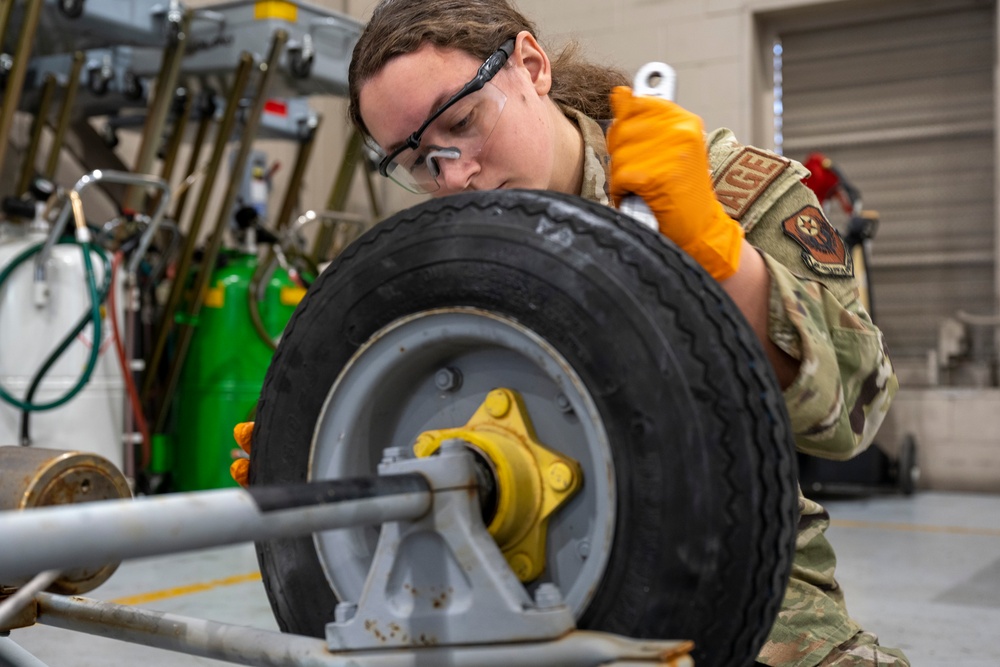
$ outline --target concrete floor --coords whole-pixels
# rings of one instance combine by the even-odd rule
[[[852,615],[867,629],[878,633],[884,645],[904,648],[914,666],[1000,667],[1000,496],[925,492],[909,497],[883,497],[825,502],[834,520],[829,534],[839,556],[838,577],[844,587]],[[184,615],[276,630],[250,544],[195,553],[138,560],[123,564],[111,580],[88,596]],[[229,664],[42,626],[12,632],[11,638],[50,667],[113,667],[118,666],[179,667]]]

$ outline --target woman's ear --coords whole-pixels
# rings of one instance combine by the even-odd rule
[[[551,64],[545,51],[529,31],[521,31],[517,36],[514,50],[512,56],[515,66],[524,68],[530,77],[533,86],[539,96],[547,95],[551,88],[552,83]]]

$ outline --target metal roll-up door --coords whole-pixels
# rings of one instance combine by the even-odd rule
[[[995,1],[949,0],[945,2],[901,4],[898,14],[873,19],[842,16],[824,25],[777,29],[781,46],[779,114],[783,154],[801,161],[814,150],[829,156],[862,191],[865,208],[877,210],[882,220],[874,242],[870,271],[877,322],[883,330],[898,369],[917,382],[926,377],[928,351],[936,347],[940,322],[960,310],[981,314],[994,314],[996,305],[994,94]]]

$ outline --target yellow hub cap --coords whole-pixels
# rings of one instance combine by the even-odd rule
[[[510,566],[522,582],[532,581],[545,569],[545,541],[549,517],[582,487],[582,470],[578,463],[547,448],[538,442],[522,400],[515,390],[499,388],[490,392],[483,403],[465,425],[458,428],[427,431],[419,436],[414,446],[415,456],[426,457],[434,453],[445,439],[461,439],[480,452],[492,467],[497,482],[497,505],[495,515],[487,528],[496,541]]]

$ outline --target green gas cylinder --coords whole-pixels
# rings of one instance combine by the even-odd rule
[[[263,380],[273,354],[272,350],[254,328],[249,311],[249,287],[258,263],[257,256],[230,250],[221,252],[219,266],[212,275],[179,381],[175,402],[175,421],[171,470],[175,491],[191,491],[235,486],[228,469],[238,450],[233,438],[233,428],[238,423],[250,419],[261,391]],[[281,333],[306,290],[294,283],[285,271],[279,268],[272,273],[259,306],[264,327],[274,338]]]

